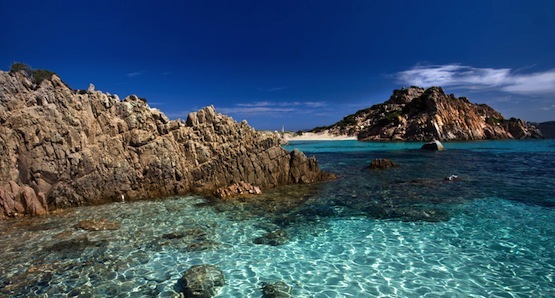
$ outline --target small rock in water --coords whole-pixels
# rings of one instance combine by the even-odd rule
[[[400,165],[389,159],[381,158],[375,158],[371,163],[369,167],[369,169],[385,169],[395,167],[399,167]]]
[[[444,150],[444,147],[441,142],[437,140],[434,140],[421,146],[421,149],[430,150],[435,150],[439,151]]]
[[[292,287],[281,281],[279,281],[275,283],[264,283],[260,284],[262,285],[261,289],[263,296],[263,298],[291,298]]]
[[[180,281],[182,284],[182,290],[181,290],[185,297],[191,297],[208,298],[214,296],[219,288],[225,284],[224,274],[217,266],[204,264],[205,265],[195,265],[188,269]]]
[[[457,175],[451,175],[449,176],[444,178],[445,181],[452,181],[457,180],[459,179]]]

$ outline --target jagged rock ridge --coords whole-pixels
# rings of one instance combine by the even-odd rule
[[[48,209],[114,201],[154,198],[187,193],[207,193],[242,181],[263,188],[292,183],[308,183],[331,178],[329,174],[320,171],[316,160],[298,151],[288,152],[280,146],[280,135],[257,132],[244,121],[240,123],[219,113],[211,106],[189,114],[187,121],[169,120],[160,110],[150,108],[146,101],[132,95],[120,101],[117,96],[95,91],[93,85],[87,90],[76,91],[68,88],[56,74],[37,85],[23,72],[8,73],[0,71],[0,217],[21,214],[45,214]]]
[[[393,140],[428,141],[432,139],[443,140],[468,140],[542,138],[541,132],[531,124],[515,118],[506,119],[498,112],[486,104],[473,104],[465,97],[457,98],[453,95],[446,95],[441,87],[432,87],[427,89],[416,87],[412,87],[394,91],[392,96],[385,102],[357,112],[330,126],[317,128],[312,131],[325,131],[337,135],[357,136],[358,140],[369,141],[388,141]]]

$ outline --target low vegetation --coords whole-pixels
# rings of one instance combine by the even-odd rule
[[[36,85],[40,85],[44,80],[50,80],[55,73],[51,71],[47,70],[39,69],[33,69],[25,63],[16,62],[11,65],[10,70],[11,74],[15,73],[22,72],[30,78],[32,82],[36,84]]]

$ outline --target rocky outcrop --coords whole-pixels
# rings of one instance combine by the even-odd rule
[[[286,184],[315,182],[332,177],[320,171],[316,160],[297,151],[289,152],[280,147],[279,134],[257,132],[244,121],[240,123],[219,113],[211,106],[190,114],[185,121],[178,120],[170,121],[161,111],[149,107],[145,100],[132,95],[120,100],[118,96],[94,90],[92,83],[88,90],[71,90],[55,74],[37,84],[24,71],[12,73],[0,72],[0,216],[14,216],[22,214],[41,215],[55,208],[160,197],[190,193],[212,194],[215,190],[241,181],[264,189]]]
[[[357,112],[346,117],[332,126],[317,128],[316,131],[326,131],[330,134],[356,136],[361,141],[428,141],[433,139],[442,140],[466,140],[542,138],[541,132],[531,124],[515,118],[506,119],[497,111],[485,104],[474,104],[464,97],[457,98],[453,95],[446,95],[441,87],[432,87],[427,89],[416,87],[412,87],[394,91],[390,99],[385,102]]]

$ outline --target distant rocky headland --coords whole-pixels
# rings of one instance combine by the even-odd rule
[[[546,121],[548,122],[544,122],[536,124],[535,124],[541,131],[542,133],[545,138],[554,139],[555,137],[555,121]]]
[[[27,214],[36,215],[45,214],[52,209],[117,201],[156,198],[184,194],[228,194],[233,191],[255,193],[262,189],[288,184],[314,182],[333,178],[330,174],[321,171],[316,160],[298,151],[288,152],[280,146],[280,136],[276,133],[257,132],[245,121],[238,123],[231,118],[218,113],[210,106],[189,114],[186,120],[169,120],[161,111],[149,107],[145,100],[132,94],[121,101],[116,95],[96,91],[92,83],[88,90],[72,90],[56,75],[48,71],[32,70],[19,64],[9,72],[0,72],[0,217],[5,218]]]
[[[445,141],[454,140],[514,139],[535,138],[542,138],[542,134],[539,129],[530,123],[515,118],[507,119],[488,105],[471,103],[466,97],[457,97],[445,94],[441,87],[432,87],[427,89],[416,87],[412,87],[394,91],[392,96],[382,104],[378,104],[345,117],[340,121],[330,126],[314,128],[311,132],[318,133],[324,133],[340,136],[356,136],[358,140],[365,141],[428,141],[434,139]]]

